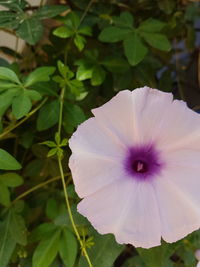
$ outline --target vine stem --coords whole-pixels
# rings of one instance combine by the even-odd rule
[[[65,180],[63,168],[62,164],[62,160],[60,155],[57,156],[60,172],[63,188],[66,204],[70,220],[75,234],[79,242],[83,253],[88,263],[89,267],[93,267],[86,249],[78,231],[74,220],[70,205],[67,190],[67,186]],[[63,113],[63,108],[65,91],[65,87],[63,87],[61,91],[60,98],[60,106],[59,117],[58,130],[58,134],[60,138],[61,136],[62,121]]]
[[[48,184],[58,180],[62,177],[60,175],[55,177],[54,177],[50,179],[35,186],[21,194],[12,201],[12,205],[13,204],[24,197],[28,195],[34,191],[42,187],[43,187]],[[70,173],[66,173],[66,174],[63,175],[66,176],[70,175]]]
[[[27,120],[36,112],[44,105],[48,98],[45,98],[38,106],[26,115],[26,117],[25,117],[17,123],[12,126],[6,128],[4,132],[1,134],[0,135],[0,139],[2,138],[16,128]]]
[[[81,18],[80,17],[80,21],[79,26],[81,24],[89,10],[94,1],[95,0],[90,0],[90,1],[85,9],[83,14]]]

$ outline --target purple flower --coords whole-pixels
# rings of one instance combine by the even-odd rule
[[[200,196],[199,192],[200,182],[200,116],[188,108],[183,101],[173,100],[172,93],[164,93],[155,89],[144,87],[131,91],[125,90],[120,92],[111,100],[102,106],[93,110],[94,117],[81,124],[70,140],[70,147],[72,151],[69,164],[72,173],[76,191],[83,200],[78,205],[78,211],[85,216],[101,234],[113,233],[118,243],[128,243],[138,247],[148,248],[160,245],[161,237],[167,242],[175,242],[200,227]]]

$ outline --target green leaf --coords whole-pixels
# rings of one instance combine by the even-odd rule
[[[124,39],[132,33],[132,30],[130,29],[124,28],[120,28],[113,26],[111,26],[104,29],[103,30],[100,34],[99,36],[99,40],[103,42],[113,43],[124,40]]]
[[[35,90],[30,90],[30,89],[26,91],[27,94],[31,100],[36,101],[41,100],[42,97],[40,93]]]
[[[172,0],[161,0],[163,1],[158,1],[158,5],[161,10],[166,14],[168,15],[172,13],[175,8],[176,4],[176,1]]]
[[[51,263],[52,263],[56,256],[59,248],[60,230],[58,230],[50,237],[46,239],[41,241],[37,247],[34,253],[32,262],[33,266],[34,267],[49,267]]]
[[[55,101],[52,101],[43,106],[40,110],[39,113],[37,120],[37,129],[38,131],[42,131],[50,128],[55,125],[58,121],[59,115],[59,101],[57,100],[53,100]]]
[[[12,237],[16,242],[24,246],[25,245],[27,244],[27,237],[26,232],[27,232],[25,224],[25,222],[22,216],[18,214],[13,210],[9,211],[11,212],[10,226],[9,230]]]
[[[108,57],[109,56],[105,57],[101,63],[102,63],[104,67],[105,67],[110,71],[114,73],[119,73],[126,72],[129,68],[130,67],[126,60],[123,58],[118,57],[114,56]]]
[[[134,33],[129,36],[129,37],[125,39],[123,43],[125,52],[125,54],[130,64],[134,66],[136,65],[143,60],[148,51],[146,47],[142,42],[138,34],[136,33]]]
[[[46,82],[50,80],[50,75],[52,75],[55,71],[55,67],[48,67],[44,66],[46,67],[40,67],[35,70],[29,74],[27,78],[26,79],[24,86],[28,87],[38,82]]]
[[[163,22],[152,18],[150,18],[144,21],[140,24],[138,29],[139,31],[150,32],[158,32],[162,30],[166,25],[167,24]]]
[[[10,201],[10,193],[7,187],[7,186],[0,182],[0,203],[3,205],[7,207],[8,205],[9,207]]]
[[[92,73],[91,83],[93,86],[97,86],[102,84],[105,79],[106,73],[102,67],[97,65],[97,66],[94,67]]]
[[[142,32],[142,36],[148,44],[155,48],[156,48],[162,51],[170,51],[171,49],[171,44],[165,35],[156,33],[152,33]]]
[[[53,32],[54,35],[61,38],[68,38],[74,35],[74,34],[73,30],[64,25],[65,26],[61,26],[55,29]]]
[[[51,18],[56,16],[69,9],[70,8],[66,5],[46,5],[42,7],[37,10],[34,14],[36,16],[40,19],[42,19]]]
[[[21,83],[18,78],[16,74],[11,69],[4,67],[0,67],[0,80],[4,80],[13,82],[14,83],[21,84]]]
[[[58,215],[58,207],[57,203],[54,198],[49,198],[47,202],[46,209],[46,214],[48,218],[52,220],[56,218]]]
[[[92,31],[91,27],[87,26],[83,26],[85,27],[81,27],[78,29],[78,33],[81,34],[88,36],[92,36]]]
[[[16,245],[16,243],[15,241],[10,234],[9,230],[10,226],[10,214],[9,212],[7,216],[5,220],[6,221],[0,222],[0,259],[1,267],[7,267],[9,263],[11,257]]]
[[[31,17],[29,18],[24,20],[20,25],[17,31],[17,35],[28,43],[28,44],[33,45],[37,43],[41,38],[43,34],[43,26],[39,20],[37,19],[39,18]]]
[[[95,245],[88,250],[88,253],[90,258],[93,265],[93,266],[98,267],[113,266],[114,261],[115,261],[118,256],[122,251],[124,247],[121,245],[117,244],[114,238],[111,234],[107,235],[101,235],[96,234],[94,240]],[[86,261],[84,257],[82,256],[79,262],[79,263],[78,267],[84,267],[88,266]]]
[[[76,78],[80,81],[87,80],[85,79],[90,79],[92,77],[93,65],[86,62],[83,62],[83,64],[79,65],[76,75]]]
[[[0,11],[0,28],[6,28],[15,29],[17,28],[19,24],[19,20],[16,17],[16,13],[8,11]]]
[[[18,89],[10,89],[12,90],[8,90],[1,94],[0,95],[0,116],[4,116],[3,115],[8,108],[12,103],[13,99],[18,93]]]
[[[23,184],[23,178],[19,175],[15,173],[10,172],[0,175],[0,182],[9,187],[16,187],[22,184]]]
[[[57,144],[55,142],[51,141],[45,141],[39,144],[47,145],[49,147],[57,147]]]
[[[55,224],[51,223],[43,223],[39,225],[31,232],[31,233],[29,237],[29,241],[30,243],[35,242],[46,239],[46,238],[50,238],[55,232],[57,228],[57,226]]]
[[[73,233],[72,233],[68,230],[65,228],[64,228],[61,236],[59,242],[59,253],[62,260],[67,267],[73,267],[75,262],[78,250],[78,246],[77,241]]]
[[[16,170],[21,169],[21,166],[14,157],[9,154],[9,153],[2,149],[0,149],[0,169],[7,170]]]
[[[74,39],[74,43],[80,52],[81,51],[82,51],[86,43],[86,39],[82,36],[78,34],[77,33]]]
[[[119,17],[115,17],[114,20],[114,22],[117,26],[122,27],[132,27],[133,25],[134,20],[132,14],[128,12],[122,12]]]
[[[30,99],[26,91],[27,90],[22,90],[22,91],[19,95],[15,97],[12,103],[12,112],[16,118],[17,119],[19,119],[26,115],[30,110],[32,106],[31,100]]]

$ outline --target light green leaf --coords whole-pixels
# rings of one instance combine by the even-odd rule
[[[81,51],[82,51],[86,43],[86,39],[82,36],[78,34],[77,33],[74,39],[74,43],[80,52]]]
[[[16,89],[11,89],[4,92],[0,95],[0,116],[4,116],[3,115],[8,108],[12,103],[13,98],[18,94],[18,89],[14,88]]]
[[[24,86],[28,87],[38,82],[46,82],[50,80],[50,75],[52,75],[55,71],[55,67],[48,67],[44,66],[46,67],[40,67],[35,70],[29,74],[27,78],[26,79]]]
[[[124,28],[120,28],[113,26],[112,26],[104,29],[103,30],[100,34],[99,36],[99,40],[103,42],[113,43],[124,40],[124,39],[132,33],[132,30],[130,29]]]
[[[50,157],[56,155],[58,151],[58,148],[54,148],[50,149],[47,155],[47,157]]]
[[[14,157],[9,154],[9,153],[2,149],[0,149],[0,169],[7,170],[16,170],[21,169],[21,166]]]
[[[10,172],[0,175],[0,182],[9,187],[16,187],[22,184],[23,184],[23,178],[19,175],[15,173]]]
[[[43,34],[43,26],[39,20],[37,19],[39,18],[31,17],[29,18],[24,20],[20,25],[17,31],[17,35],[31,45],[33,45],[37,43],[41,38]]]
[[[36,101],[40,100],[42,97],[40,93],[35,90],[30,90],[30,89],[26,91],[27,94],[31,100]]]
[[[92,73],[91,84],[94,86],[98,86],[98,85],[102,84],[105,79],[106,73],[102,67],[97,65],[97,66],[94,67]]]
[[[166,25],[167,24],[163,22],[152,18],[150,18],[144,21],[140,24],[138,29],[139,31],[150,32],[158,32],[162,30]]]
[[[76,74],[77,79],[80,81],[88,79],[90,79],[92,76],[93,67],[92,64],[86,63],[88,62],[84,63],[83,61],[83,64],[79,66]]]
[[[33,266],[34,267],[49,267],[55,258],[57,254],[59,247],[60,230],[58,230],[50,237],[46,239],[41,241],[37,247],[34,253],[32,262]]]
[[[85,27],[82,27],[78,29],[78,33],[81,34],[88,36],[92,36],[92,31],[91,27],[87,26],[83,26]]]
[[[55,142],[51,141],[45,141],[39,144],[47,145],[49,147],[57,147],[57,144]]]
[[[46,5],[42,7],[37,10],[34,14],[34,16],[36,16],[40,19],[42,19],[51,18],[56,16],[69,9],[70,8],[66,5]]]
[[[9,230],[11,235],[14,240],[18,243],[22,245],[26,245],[27,243],[27,232],[25,224],[25,222],[22,216],[14,212],[16,211],[12,210],[11,211],[10,227]]]
[[[142,36],[148,44],[155,48],[156,48],[162,51],[170,51],[171,49],[171,44],[165,35],[156,33],[152,33],[142,32]]]
[[[9,212],[7,216],[5,220],[6,221],[0,222],[0,259],[1,267],[7,267],[11,257],[16,245],[16,243],[15,241],[10,234],[9,230],[10,226],[10,214]]]
[[[30,99],[26,91],[27,90],[22,90],[21,94],[15,97],[12,103],[12,112],[16,118],[17,119],[19,119],[26,115],[30,110],[32,106],[31,100]]]
[[[0,67],[0,80],[4,80],[13,82],[14,83],[21,84],[21,83],[16,74],[11,69],[4,67]]]
[[[148,51],[146,47],[142,42],[140,38],[137,33],[132,33],[129,37],[125,39],[123,43],[125,52],[125,54],[130,64],[134,66],[136,65],[143,60]]]
[[[57,100],[53,100],[55,101],[50,102],[45,105],[40,109],[39,114],[37,120],[37,129],[38,131],[42,131],[48,129],[53,126],[58,122],[59,114],[59,101]]]
[[[62,260],[67,267],[73,267],[75,262],[78,250],[78,246],[77,241],[73,233],[72,233],[68,230],[65,228],[64,228],[61,236],[59,242],[59,253]]]
[[[61,38],[68,38],[74,35],[74,34],[73,30],[64,25],[65,26],[61,26],[55,29],[53,32],[54,35]]]
[[[5,206],[9,206],[10,202],[10,193],[7,187],[7,186],[0,182],[0,203]]]

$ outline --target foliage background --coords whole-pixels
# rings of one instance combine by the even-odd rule
[[[127,88],[132,89],[146,85],[167,92],[173,92],[175,97],[187,101],[188,105],[196,111],[200,110],[199,72],[200,14],[199,1],[178,0],[134,0],[111,0],[107,1],[97,0],[83,0],[63,1],[61,5],[47,5],[41,0],[40,6],[31,6],[24,0],[15,0],[5,1],[1,0],[0,5],[6,9],[0,12],[0,28],[16,36],[16,51],[0,46],[1,51],[11,59],[11,63],[0,57],[0,137],[1,141],[0,156],[0,266],[51,267],[65,266],[70,267],[76,266],[80,267],[89,266],[90,260],[95,267],[123,266],[145,266],[153,267],[162,266],[186,266],[191,267],[196,265],[194,253],[200,246],[200,232],[198,231],[174,244],[167,244],[163,242],[162,246],[147,250],[117,244],[112,235],[99,235],[85,218],[76,212],[76,206],[79,200],[75,192],[67,162],[71,152],[67,145],[69,138],[79,124],[91,116],[90,110],[106,102],[120,90]],[[26,53],[18,53],[18,43],[19,37],[26,42]]]

